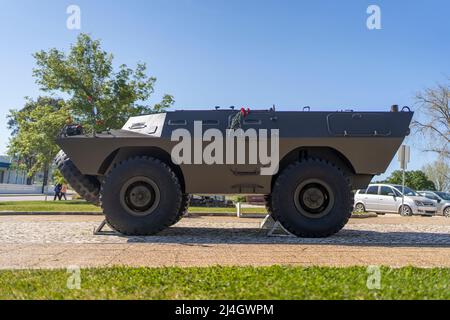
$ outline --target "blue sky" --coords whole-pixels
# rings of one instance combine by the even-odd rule
[[[446,0],[416,1],[352,1],[192,0],[69,1],[57,0],[24,1],[0,0],[0,35],[3,43],[0,53],[0,154],[5,154],[9,133],[6,129],[6,115],[9,109],[22,107],[25,96],[37,97],[39,90],[32,77],[33,60],[32,53],[53,47],[66,50],[80,32],[66,29],[66,8],[73,3],[81,7],[81,31],[101,39],[106,50],[114,53],[116,63],[125,63],[132,66],[138,61],[147,62],[150,73],[158,78],[155,94],[151,102],[155,102],[165,93],[174,94],[176,102],[175,108],[211,108],[216,105],[244,105],[253,108],[265,108],[275,103],[282,110],[300,110],[302,106],[309,105],[315,110],[331,110],[351,108],[357,110],[387,110],[391,104],[413,105],[415,92],[445,79],[450,73],[450,18],[450,2]],[[368,30],[366,26],[367,8],[371,3],[381,7],[382,30]],[[421,153],[417,147],[413,149],[411,168],[419,168],[434,157]],[[395,169],[399,166],[395,161],[389,170]]]

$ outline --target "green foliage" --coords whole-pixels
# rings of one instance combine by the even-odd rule
[[[414,171],[405,171],[405,185],[415,190],[436,190],[434,183],[428,179],[424,172],[420,170]],[[397,184],[402,184],[402,170],[396,170],[387,178],[386,183]]]
[[[55,169],[52,173],[52,179],[54,184],[67,184],[67,182],[59,170],[60,169]]]
[[[80,34],[76,42],[67,54],[57,49],[38,52],[34,55],[37,65],[33,73],[42,90],[46,91],[66,93],[70,96],[67,103],[75,122],[81,123],[86,127],[92,126],[97,121],[95,130],[103,130],[109,128],[120,128],[130,116],[140,115],[145,113],[160,112],[172,105],[174,101],[172,96],[166,94],[161,102],[152,107],[145,104],[153,92],[156,78],[146,75],[146,65],[139,62],[134,70],[129,68],[124,64],[120,65],[116,72],[113,68],[113,55],[102,50],[100,40],[93,40],[88,34]],[[97,110],[97,117],[93,111],[94,105]]]
[[[74,122],[81,123],[88,132],[94,127],[98,131],[110,128],[120,128],[130,116],[163,111],[174,103],[173,96],[165,95],[161,102],[152,107],[145,104],[154,90],[155,78],[146,75],[146,64],[138,63],[135,71],[122,64],[116,72],[113,67],[113,55],[102,50],[100,40],[94,40],[86,34],[80,34],[76,43],[72,46],[67,54],[57,49],[37,52],[34,56],[36,60],[36,68],[32,71],[42,90],[54,93],[63,93],[69,97],[65,103],[62,99],[47,97],[40,97],[35,101],[28,99],[24,107],[20,110],[11,110],[8,116],[8,126],[12,134],[9,145],[9,154],[17,160],[16,168],[27,171],[29,177],[34,176],[36,172],[44,170],[44,185],[46,184],[48,168],[58,149],[54,141],[58,133],[67,122]],[[97,114],[93,113],[95,107]]]
[[[247,202],[247,198],[246,196],[238,195],[232,195],[234,196],[230,196],[227,198],[233,201],[233,203],[235,203],[239,202],[243,203]]]
[[[282,266],[260,267],[227,267],[215,266],[209,267],[181,268],[179,267],[145,268],[118,267],[81,269],[81,290],[71,290],[67,288],[67,273],[66,269],[56,270],[0,270],[0,299],[212,299],[346,299],[450,299],[450,268],[392,268],[384,267],[380,268],[381,278],[381,289],[367,289],[368,272],[366,267],[349,267],[345,268],[329,267],[294,267]]]
[[[27,171],[29,176],[33,175],[37,172],[46,169],[58,151],[58,148],[54,141],[69,116],[69,111],[62,100],[45,97],[41,97],[35,101],[29,98],[24,108],[18,111],[10,111],[8,123],[9,127],[13,132],[13,134],[9,141],[8,152],[13,158],[17,159],[16,165],[19,169]]]

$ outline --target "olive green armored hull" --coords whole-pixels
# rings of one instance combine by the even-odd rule
[[[289,112],[268,110],[252,111],[240,121],[241,130],[255,129],[256,133],[263,129],[267,129],[271,141],[270,133],[278,129],[279,143],[279,169],[274,175],[262,175],[261,170],[267,164],[257,163],[226,163],[227,149],[223,147],[223,161],[215,164],[194,163],[195,146],[201,146],[202,150],[211,142],[200,141],[193,143],[191,152],[192,158],[191,164],[174,164],[170,154],[179,141],[172,141],[174,130],[185,129],[194,137],[194,123],[201,124],[202,133],[211,128],[219,130],[225,137],[237,113],[235,110],[214,110],[212,111],[177,111],[130,118],[121,130],[114,130],[92,136],[86,135],[59,137],[57,143],[83,175],[96,176],[100,180],[115,164],[134,156],[150,156],[161,160],[168,164],[178,176],[184,193],[219,194],[270,194],[276,175],[294,161],[309,158],[323,159],[336,165],[344,171],[349,178],[353,189],[365,188],[374,175],[380,174],[385,171],[405,137],[409,132],[409,125],[413,116],[413,112],[309,112],[305,111]],[[247,159],[252,151],[246,145]]]

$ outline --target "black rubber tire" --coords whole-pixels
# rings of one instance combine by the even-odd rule
[[[296,236],[313,238],[326,237],[334,234],[341,230],[348,221],[351,215],[353,207],[353,196],[349,180],[345,175],[343,171],[331,163],[323,160],[315,159],[307,159],[292,164],[282,171],[278,177],[274,185],[271,196],[272,215],[290,232]],[[300,213],[295,204],[294,197],[297,187],[302,183],[311,179],[320,180],[329,186],[333,202],[330,206],[328,214],[313,218]]]
[[[190,198],[189,194],[183,194],[182,196],[182,200],[179,212],[178,211],[178,215],[176,219],[170,226],[171,226],[179,222],[188,212],[190,202]]]
[[[107,221],[110,226],[117,231],[125,235],[153,235],[174,224],[180,219],[180,214],[183,210],[182,204],[183,200],[183,196],[178,178],[174,172],[163,162],[157,159],[150,157],[134,157],[118,163],[107,175],[103,182],[100,194],[101,204]],[[138,216],[130,214],[123,206],[120,197],[122,186],[130,179],[137,176],[143,176],[152,180],[157,186],[161,195],[158,205],[150,214],[143,216]]]
[[[95,205],[100,205],[100,199],[99,194],[101,185],[99,181],[96,177],[88,175],[83,175],[78,169],[75,165],[65,153],[61,150],[56,156],[54,161],[57,167],[67,182],[71,187],[75,191],[84,199],[89,202]]]

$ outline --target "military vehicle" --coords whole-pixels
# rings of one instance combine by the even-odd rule
[[[236,110],[232,108],[211,110],[185,110],[131,117],[121,130],[110,130],[92,135],[72,127],[63,131],[56,141],[62,150],[54,161],[72,188],[88,201],[101,206],[108,224],[117,231],[126,235],[152,235],[178,222],[188,208],[189,194],[225,194],[264,195],[268,212],[290,232],[301,237],[326,237],[338,232],[349,220],[353,205],[353,190],[366,188],[373,176],[384,172],[407,135],[413,114],[406,106],[400,112],[397,106],[392,106],[390,112],[357,112],[350,110],[331,112],[313,112],[307,108],[300,111],[277,111],[274,107],[266,110]],[[210,132],[228,137],[231,130],[242,131],[235,136],[244,136],[245,160],[232,161],[241,155],[237,144],[231,147],[197,132],[199,122],[201,130],[216,129]],[[276,170],[267,175],[268,160],[249,161],[255,154],[268,149],[272,151],[273,158],[278,158]],[[195,161],[179,162],[173,151],[181,143],[180,132],[194,136],[193,143],[178,154]],[[252,129],[260,135],[263,129],[274,134],[266,135],[267,146],[260,144],[257,151],[250,143],[253,138],[246,135]],[[221,147],[210,154],[218,161],[212,163],[200,158],[214,141]],[[279,149],[271,148],[277,144]]]

